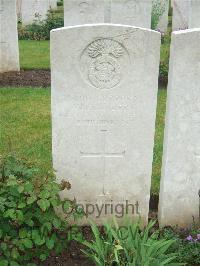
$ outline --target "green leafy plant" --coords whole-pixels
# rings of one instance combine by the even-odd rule
[[[187,265],[191,265],[197,266],[195,265],[200,265],[200,224],[192,224],[191,228],[181,229],[168,227],[170,228],[164,228],[161,232],[161,237],[165,238],[166,239],[172,239],[175,241],[175,245],[172,247],[171,252],[176,251],[178,254],[178,261],[187,263]]]
[[[72,237],[70,233],[69,227],[67,219],[77,214],[76,207],[76,203],[67,199],[61,200],[59,196],[59,191],[66,189],[70,189],[70,184],[65,181],[60,184],[56,184],[53,172],[50,172],[44,176],[40,174],[39,170],[34,167],[23,162],[10,155],[1,159],[0,164],[0,266],[9,265],[13,266],[22,265],[26,262],[33,263],[37,258],[43,262],[50,254],[53,249],[55,253],[60,253],[69,243]],[[61,219],[57,214],[55,208],[61,209],[66,214],[66,219]],[[25,264],[31,266],[32,264]]]
[[[18,29],[19,40],[49,40],[50,38],[50,31],[53,29],[59,28],[64,26],[64,19],[62,16],[58,16],[56,12],[54,11],[49,11],[47,15],[47,18],[43,21],[39,19],[39,18],[35,20],[35,22],[30,25],[23,26],[22,24],[19,24]]]
[[[157,28],[160,18],[163,14],[165,11],[165,7],[166,9],[165,3],[161,3],[161,2],[157,0],[153,0],[152,12],[151,19],[151,28],[155,30]],[[164,0],[166,1],[168,0]]]
[[[139,265],[144,266],[185,265],[177,262],[177,254],[175,253],[169,252],[170,247],[176,242],[173,240],[158,239],[159,231],[151,232],[155,222],[150,222],[148,226],[141,232],[139,223],[130,223],[126,226],[120,227],[116,222],[114,227],[110,224],[104,224],[104,234],[101,234],[98,227],[91,221],[91,226],[93,234],[94,239],[90,242],[85,240],[83,243],[87,248],[83,252],[86,256],[92,260],[97,265],[105,266],[108,265],[121,265],[137,266]]]
[[[63,6],[63,1],[61,0],[57,2],[57,6]]]

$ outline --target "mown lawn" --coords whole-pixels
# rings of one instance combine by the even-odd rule
[[[20,61],[20,65],[21,69],[49,69],[50,67],[50,42],[48,41],[41,41],[25,40],[21,40],[19,41]]]
[[[10,152],[14,152],[19,156],[24,158],[24,157],[36,163],[45,170],[51,168],[51,129],[50,106],[50,89],[12,88],[1,88],[0,91],[0,154],[6,154]]]
[[[38,164],[42,169],[46,170],[52,167],[51,146],[51,127],[50,104],[50,89],[46,89],[40,88],[36,89],[30,88],[1,88],[0,91],[0,154],[4,155],[12,151],[20,157],[24,157],[33,162]],[[160,89],[158,96],[158,103],[155,142],[154,157],[153,169],[152,190],[153,193],[158,193],[159,189],[160,172],[161,166],[162,149],[163,137],[164,119],[166,95],[166,89]]]

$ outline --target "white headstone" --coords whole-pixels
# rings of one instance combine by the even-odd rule
[[[22,23],[25,25],[31,24],[36,21],[43,20],[45,20],[48,12],[49,9],[50,11],[50,4],[51,6],[50,0],[22,0],[21,5],[21,9]]]
[[[17,22],[16,1],[14,0],[0,0],[0,71],[1,73],[11,71],[18,71],[20,67],[19,66],[19,52],[18,43]]]
[[[21,10],[22,0],[17,0],[17,15],[20,20],[21,18]]]
[[[107,1],[105,0],[84,0],[86,1],[80,0],[64,0],[64,25],[66,26],[70,26],[86,24],[97,23],[103,23],[104,21],[104,15],[105,8],[104,1]]]
[[[191,0],[190,14],[189,17],[189,28],[200,28],[200,1],[198,0]]]
[[[190,7],[190,0],[173,0],[173,12],[172,27],[173,31],[180,30],[188,29],[189,25],[189,21]]]
[[[156,24],[157,22],[156,28],[159,32],[164,33],[166,33],[168,28],[168,18],[169,4],[169,0],[153,0],[152,16],[155,16]]]
[[[113,210],[114,215],[122,208],[126,209],[127,203],[140,206],[133,211],[136,218],[139,212],[145,225],[148,217],[154,138],[154,129],[156,113],[160,42],[160,33],[135,27],[109,24],[78,26],[58,29],[51,32],[51,59],[52,81],[52,113],[53,135],[53,163],[57,173],[58,180],[65,179],[70,181],[72,185],[72,190],[62,195],[74,197],[87,208],[88,204],[93,208],[97,217],[97,208],[103,208],[101,215],[96,220],[101,222],[104,216],[109,217],[110,208],[106,211],[102,204],[114,205]],[[132,216],[132,209],[129,205],[128,215]],[[64,45],[68,48],[63,49]]]
[[[191,225],[193,221],[193,217],[198,221],[199,198],[198,193],[200,189],[200,105],[199,101],[200,97],[200,54],[199,50],[200,46],[200,30],[189,30],[174,32],[172,36],[170,67],[168,93],[167,115],[165,133],[164,153],[161,186],[159,209],[159,221],[161,226],[168,225],[177,225],[182,226]]]
[[[152,4],[152,0],[111,0],[111,23],[119,24],[123,24],[147,28],[151,28],[151,18]]]
[[[152,0],[88,0],[84,1],[80,0],[65,0],[64,5],[64,10],[65,26],[82,25],[84,24],[107,23],[121,24],[130,25],[147,28],[151,28],[151,18]]]
[[[49,0],[49,5],[51,9],[56,9],[57,7],[57,0]]]

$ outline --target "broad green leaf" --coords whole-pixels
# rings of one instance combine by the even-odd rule
[[[46,254],[41,254],[40,257],[41,262],[42,261],[46,260],[47,256]]]
[[[52,229],[52,224],[49,222],[45,222],[47,223],[44,223],[42,228],[45,228],[48,230],[49,233]],[[43,229],[43,230],[44,230],[45,229]]]
[[[47,248],[51,250],[54,246],[54,239],[50,238],[49,238],[47,239],[46,240],[46,246],[49,247]]]
[[[53,207],[54,207],[58,206],[59,203],[57,199],[55,198],[50,198],[50,202]]]
[[[24,190],[24,186],[20,185],[19,185],[17,190],[18,190],[19,193],[22,193]]]
[[[25,220],[25,223],[31,227],[35,226],[34,225],[34,223],[32,219],[27,219],[29,220]]]
[[[24,186],[24,191],[27,192],[32,192],[33,190],[33,185],[29,182],[27,182]]]
[[[3,243],[0,244],[1,249],[4,251],[7,249],[7,244],[3,242]]]
[[[16,212],[17,218],[19,221],[23,221],[24,219],[24,215],[22,211],[21,210],[17,210]]]
[[[58,218],[54,218],[52,224],[53,222],[54,227],[58,229],[60,228],[61,224],[61,220]]]
[[[38,198],[34,195],[32,196],[27,198],[27,204],[29,205],[36,201],[37,199]]]
[[[35,244],[40,246],[44,244],[45,243],[45,239],[41,237],[40,232],[37,230],[33,230],[32,233],[32,238]]]
[[[6,260],[0,260],[0,266],[7,266],[8,265],[8,261]]]
[[[50,202],[46,199],[41,199],[37,201],[38,206],[43,210],[41,211],[46,211],[49,207],[50,206]]]
[[[18,205],[18,208],[21,209],[25,208],[26,207],[26,203],[22,202],[21,201]]]
[[[63,211],[66,212],[68,211],[71,205],[69,201],[65,201],[63,205]]]
[[[50,194],[51,193],[47,190],[42,190],[39,195],[39,197],[45,199],[49,198]]]
[[[11,257],[14,259],[20,258],[18,257],[20,256],[18,250],[15,248],[13,248],[11,252]]]
[[[27,235],[27,231],[24,229],[20,229],[19,232],[19,237],[21,238],[25,238]]]
[[[20,264],[16,263],[18,262],[12,261],[10,262],[10,266],[20,266]]]
[[[33,244],[31,240],[27,238],[23,239],[22,238],[22,242],[25,247],[29,249],[31,249],[33,246]]]
[[[5,217],[9,217],[13,219],[16,219],[16,214],[14,209],[8,209],[4,214],[3,216]]]

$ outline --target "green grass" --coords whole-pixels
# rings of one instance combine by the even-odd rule
[[[15,152],[20,157],[24,157],[38,164],[42,169],[46,170],[52,167],[51,148],[51,129],[50,106],[50,89],[45,89],[41,88],[36,89],[28,88],[0,88],[0,127],[1,131],[0,140],[0,154],[6,154],[10,152]],[[160,172],[161,166],[162,149],[163,137],[164,119],[166,95],[166,90],[159,90],[158,99],[156,130],[153,168],[152,193],[158,193],[159,189]]]
[[[157,110],[156,129],[155,133],[154,150],[153,166],[152,173],[152,181],[151,192],[157,194],[159,191],[160,180],[161,172],[162,157],[163,149],[163,142],[164,132],[165,114],[166,104],[167,90],[165,89],[159,89],[158,98]]]
[[[49,57],[50,49],[50,45],[49,41],[40,41],[24,40],[20,40],[19,43],[20,59],[20,63],[21,69],[49,69],[50,67],[50,55]]]
[[[13,88],[1,88],[0,93],[0,154],[6,154],[10,152],[15,152],[18,156],[28,158],[27,159],[36,163],[45,170],[51,168],[51,130],[50,107],[50,89]]]

